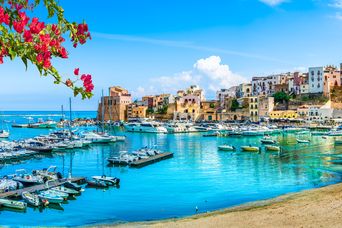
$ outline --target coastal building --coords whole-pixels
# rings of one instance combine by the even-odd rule
[[[321,106],[319,105],[309,105],[308,108],[308,120],[313,121],[318,121],[320,120],[319,111],[319,110]]]
[[[239,85],[237,91],[237,98],[243,98],[252,96],[252,84],[250,83],[243,83]]]
[[[301,84],[300,87],[300,94],[308,94],[309,92],[309,84],[307,83],[305,84]]]
[[[309,106],[307,105],[302,105],[298,107],[297,110],[298,118],[302,119],[303,120],[307,120],[309,116]]]
[[[324,72],[325,68],[323,67],[310,67],[309,70],[309,93],[313,94],[314,93],[323,93],[323,86]]]
[[[192,95],[196,96],[200,98],[200,101],[205,101],[205,97],[203,89],[202,89],[197,85],[191,85],[190,87],[186,89],[186,93],[183,95]]]
[[[225,99],[229,97],[234,98],[236,97],[237,93],[239,87],[238,86],[234,86],[228,89],[222,89],[216,92],[216,98],[219,102],[221,108],[222,107],[224,106]]]
[[[331,89],[335,88],[333,87],[337,87],[341,86],[341,73],[342,69],[337,69],[336,67],[332,66],[327,66],[325,69],[324,73],[323,84],[323,95],[327,97],[331,96],[330,95]],[[342,63],[341,66],[342,68]]]
[[[114,86],[109,88],[109,96],[105,96],[101,97],[101,100],[98,106],[97,119],[103,121],[109,121],[107,120],[116,121],[122,121],[127,120],[127,106],[132,103],[132,98],[130,93],[125,89],[119,86]]]
[[[199,119],[207,121],[215,121],[219,120],[217,115],[217,111],[220,104],[220,102],[215,100],[211,100],[213,101],[205,101],[201,102],[200,112],[200,116]]]
[[[142,99],[142,101],[145,105],[146,106],[150,109],[153,109],[156,105],[156,100],[155,96],[143,96]]]
[[[189,120],[196,121],[198,118],[200,114],[200,106],[201,102],[200,97],[196,95],[189,94],[181,97],[177,97],[175,101],[174,118],[174,120]]]
[[[259,120],[259,115],[258,111],[259,113],[258,102],[258,97],[256,96],[252,97],[250,97],[249,100],[249,106],[250,120],[254,122],[260,121]]]
[[[293,110],[279,110],[281,111],[277,110],[279,111],[274,111],[270,112],[270,118],[273,119],[296,119],[298,118],[298,114],[297,111]]]
[[[253,77],[252,80],[252,94],[253,96],[266,95],[272,95],[274,92],[274,85],[278,84],[279,79],[278,75],[270,75],[272,76],[260,77]]]
[[[308,93],[308,87],[309,89],[308,80],[308,73],[293,72],[293,88],[295,95],[304,94]]]
[[[138,105],[134,103],[133,103],[127,106],[127,117],[130,118],[146,118],[147,116],[147,111],[148,107],[146,106]]]
[[[258,97],[258,112],[259,118],[265,118],[269,117],[270,113],[273,111],[274,107],[274,97],[273,97],[262,96]]]

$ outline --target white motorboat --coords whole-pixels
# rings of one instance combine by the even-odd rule
[[[218,146],[218,149],[222,151],[234,151],[236,148],[234,146],[228,145],[222,145]]]
[[[16,170],[16,173],[12,179],[15,181],[21,182],[24,186],[26,186],[38,184],[42,184],[43,182],[43,181],[42,177],[38,176],[34,176],[30,174],[27,173],[25,169],[18,169],[20,170]]]
[[[104,175],[100,176],[92,176],[93,179],[98,181],[102,181],[108,184],[109,185],[118,185],[120,183],[120,179],[115,177],[108,177]]]
[[[107,143],[111,142],[111,138],[103,136],[100,135],[94,132],[88,132],[83,134],[84,139],[87,140],[91,141],[93,143]]]
[[[4,130],[0,130],[0,138],[8,138],[10,135],[9,131]]]
[[[310,143],[310,140],[300,139],[296,139],[297,143],[303,143],[307,144]]]
[[[276,144],[277,142],[277,141],[272,139],[271,137],[267,136],[264,137],[264,138],[260,140],[262,142],[260,143],[267,144]]]
[[[129,123],[124,125],[125,129],[130,132],[150,133],[166,133],[168,132],[166,128],[160,125],[159,123],[155,122],[144,122],[140,123],[136,122],[137,123]]]

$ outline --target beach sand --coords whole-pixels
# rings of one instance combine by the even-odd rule
[[[118,227],[160,227],[164,228],[171,227],[189,227],[193,228],[206,227],[226,227],[297,227],[342,227],[342,184],[337,184],[329,186],[281,196],[273,199],[245,204],[237,207],[189,217],[177,219],[170,219],[158,221],[121,224]]]

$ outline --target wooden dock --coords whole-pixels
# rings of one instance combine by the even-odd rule
[[[0,193],[0,198],[16,198],[21,197],[22,192],[26,192],[25,191],[29,192],[33,192],[45,190],[49,188],[56,187],[62,185],[68,181],[70,181],[74,183],[82,183],[86,180],[85,179],[84,177],[74,177],[70,179],[69,180],[65,179],[53,181],[49,181],[48,183],[48,187],[46,184],[35,185],[28,187],[20,189],[13,191],[2,193]]]
[[[164,152],[166,153],[157,154],[159,155],[152,156],[148,158],[139,160],[131,163],[130,166],[131,167],[140,168],[156,162],[158,162],[162,160],[168,159],[173,157],[173,153],[169,152]]]

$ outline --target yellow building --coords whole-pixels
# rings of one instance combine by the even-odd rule
[[[270,118],[273,119],[297,119],[298,117],[298,112],[294,110],[284,110],[282,111],[274,111],[270,112]]]
[[[146,114],[148,107],[146,106],[140,106],[134,105],[130,105],[129,110],[131,111],[128,114],[128,118],[146,118]]]
[[[215,101],[215,100],[213,101],[202,101],[201,104],[200,115],[200,119],[208,121],[218,121],[217,110],[219,106],[219,101]]]
[[[250,97],[249,100],[249,106],[250,120],[254,122],[259,121],[259,116],[258,101],[258,97]]]

